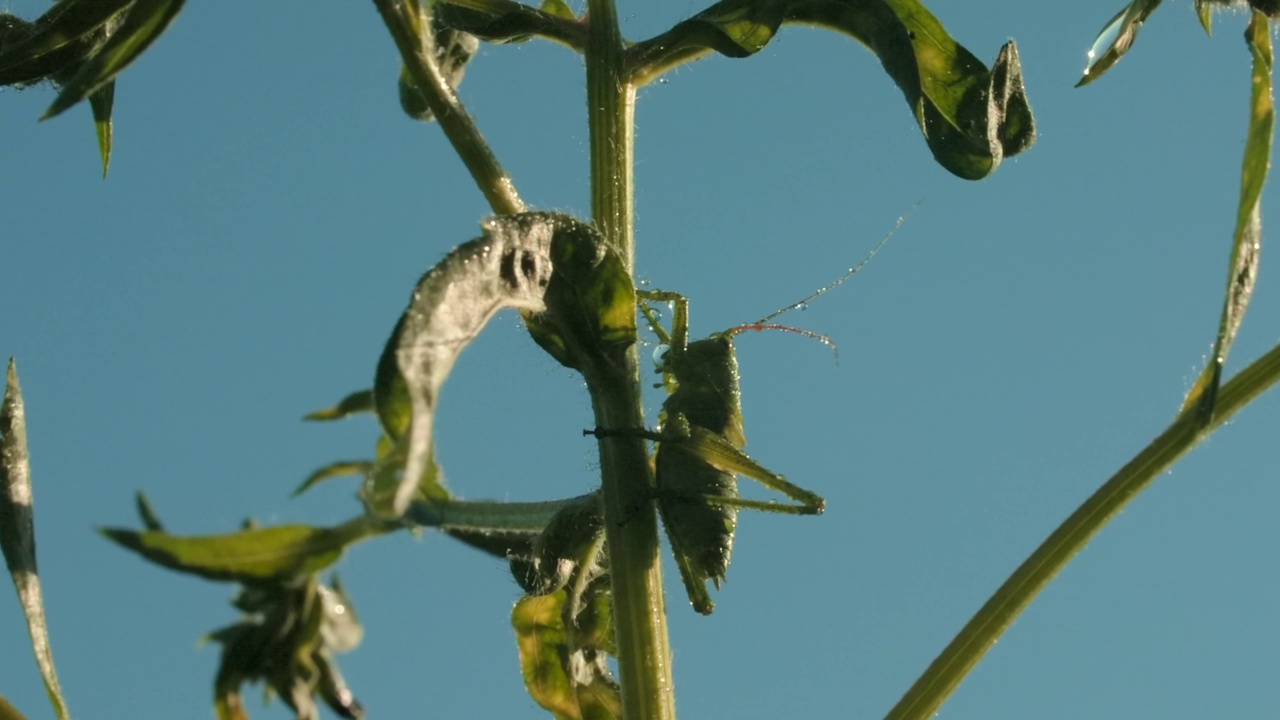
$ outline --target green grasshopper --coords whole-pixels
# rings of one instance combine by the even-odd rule
[[[670,335],[662,328],[653,309],[644,303],[640,307],[666,351],[658,367],[669,395],[661,411],[659,432],[645,435],[658,443],[655,459],[656,499],[686,589],[695,610],[708,615],[715,609],[706,585],[709,579],[719,588],[730,562],[739,508],[791,514],[821,514],[826,503],[822,497],[794,484],[748,457],[741,449],[746,443],[740,399],[739,372],[732,338],[743,331],[785,328],[761,322],[738,326],[697,341],[688,342],[688,300],[675,293],[646,291],[639,294],[644,300],[670,302],[675,307]],[[795,504],[751,500],[738,497],[735,475],[752,478],[794,500]],[[804,331],[786,328],[831,344],[827,338]]]
[[[639,307],[664,348],[657,369],[669,394],[662,408],[658,432],[596,429],[595,435],[637,434],[657,442],[655,469],[655,496],[689,599],[697,612],[709,615],[715,607],[706,584],[710,580],[719,589],[730,562],[739,508],[800,515],[821,515],[825,506],[825,499],[755,462],[742,449],[745,445],[738,370],[733,337],[747,331],[780,330],[811,337],[835,349],[835,343],[826,336],[769,322],[782,314],[801,307],[851,278],[876,255],[894,231],[890,231],[865,259],[840,278],[808,296],[753,323],[740,325],[691,343],[688,338],[688,300],[680,294],[661,291],[638,291]],[[736,475],[751,478],[789,498],[793,503],[745,499],[738,496]],[[674,309],[670,333],[664,330],[651,304],[655,302],[671,303]]]

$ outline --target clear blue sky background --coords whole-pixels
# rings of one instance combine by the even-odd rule
[[[750,60],[705,59],[640,92],[637,139],[638,270],[655,285],[689,295],[696,336],[760,317],[840,275],[923,196],[928,198],[864,274],[787,321],[835,337],[842,349],[838,367],[823,347],[786,334],[744,336],[739,343],[750,452],[829,501],[820,519],[744,514],[730,576],[710,619],[689,609],[669,559],[666,571],[679,710],[684,718],[880,717],[1016,565],[1095,488],[1167,425],[1205,359],[1217,324],[1235,209],[1250,79],[1242,14],[1219,15],[1212,40],[1201,32],[1188,2],[1167,3],[1144,28],[1135,51],[1098,84],[1073,91],[1094,36],[1122,0],[1058,3],[934,0],[928,4],[958,39],[989,64],[1004,41],[1016,37],[1041,135],[1036,146],[979,184],[958,180],[934,164],[899,92],[867,51],[842,35],[792,28]],[[455,244],[475,236],[488,209],[435,127],[408,121],[396,104],[397,55],[369,2],[191,2],[170,30],[118,83],[112,176],[102,182],[87,106],[37,125],[51,90],[1,93],[0,355],[17,357],[28,409],[40,556],[56,657],[73,712],[84,718],[208,718],[217,648],[195,649],[197,637],[234,619],[231,587],[165,572],[100,539],[94,526],[137,526],[131,494],[144,488],[174,532],[223,533],[249,515],[265,523],[341,521],[357,510],[353,481],[337,481],[295,501],[288,494],[311,469],[338,459],[370,457],[376,432],[372,418],[315,426],[298,418],[370,383],[375,361],[417,278]],[[1267,395],[1177,466],[1106,529],[1012,628],[943,709],[943,718],[1269,717],[1280,700],[1280,579],[1276,578],[1280,401]],[[341,667],[373,717],[542,717],[521,686],[508,613],[519,592],[504,565],[430,532],[418,540],[405,533],[356,546],[338,566],[368,631]],[[544,499],[578,494],[598,485],[588,398],[580,380],[534,347],[515,315],[500,315],[463,357],[443,393],[438,448],[453,488],[468,498]],[[531,206],[587,215],[589,203],[582,61],[558,45],[484,47],[460,93]],[[0,691],[33,718],[48,717],[14,594],[0,591]],[[1261,284],[1229,365],[1232,373],[1279,340],[1280,302],[1265,255]],[[646,38],[703,8],[701,2],[622,2],[625,35]],[[10,0],[8,8],[30,18],[46,7],[38,0]],[[287,718],[282,704],[262,710],[250,695],[254,716]]]

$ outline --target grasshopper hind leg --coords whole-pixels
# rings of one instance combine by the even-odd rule
[[[663,522],[682,581],[691,604],[698,613],[705,615],[711,615],[715,606],[707,586],[709,580],[719,589],[724,578],[724,569],[714,565],[710,567],[698,557],[681,537],[678,528],[669,518],[669,512],[665,507],[660,506]]]

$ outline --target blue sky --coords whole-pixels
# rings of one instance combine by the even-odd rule
[[[1012,569],[1090,493],[1168,424],[1205,359],[1216,329],[1234,216],[1250,80],[1242,13],[1218,15],[1213,39],[1201,32],[1189,2],[1167,2],[1144,28],[1134,51],[1097,84],[1073,90],[1095,34],[1123,3],[932,0],[928,5],[967,48],[989,63],[1008,37],[1017,39],[1040,136],[1036,146],[978,184],[956,179],[934,164],[899,92],[866,50],[838,34],[790,28],[755,58],[698,62],[641,91],[637,125],[637,270],[655,286],[688,295],[695,336],[756,319],[841,275],[922,197],[926,199],[870,267],[786,322],[832,336],[842,348],[838,367],[824,347],[786,334],[746,335],[738,343],[751,455],[828,500],[822,518],[743,515],[729,578],[709,619],[687,607],[673,563],[665,567],[679,709],[684,718],[875,717],[884,713]],[[265,523],[336,523],[357,511],[353,482],[336,481],[294,501],[288,494],[315,466],[371,454],[376,431],[371,418],[314,426],[299,417],[371,382],[375,360],[419,276],[453,246],[474,236],[488,209],[435,127],[408,121],[396,103],[397,54],[370,3],[288,5],[230,1],[191,4],[117,86],[115,162],[103,183],[87,106],[37,124],[54,95],[47,87],[0,94],[3,207],[0,355],[16,355],[27,404],[40,557],[55,653],[72,712],[84,717],[209,717],[216,648],[195,649],[197,637],[234,619],[232,588],[161,571],[99,538],[94,526],[136,526],[131,494],[144,488],[173,532],[222,533],[250,515]],[[1280,644],[1276,473],[1280,403],[1265,395],[1139,497],[1034,603],[942,710],[945,718],[1259,717],[1274,712]],[[430,532],[357,545],[337,567],[367,628],[365,643],[340,663],[372,717],[542,717],[521,686],[508,613],[519,592],[503,565]],[[583,493],[598,484],[588,399],[580,380],[533,346],[515,315],[500,315],[463,356],[442,394],[437,446],[452,488],[467,498],[543,499]],[[460,92],[529,205],[584,215],[590,211],[582,62],[563,47],[531,43],[482,49]],[[15,598],[0,591],[0,691],[32,718],[48,717]],[[1265,257],[1259,286],[1227,374],[1275,345],[1280,307]],[[646,38],[703,8],[700,3],[621,2],[624,35]],[[10,10],[32,18],[44,3],[10,0]],[[254,717],[288,717],[280,703],[263,710],[251,701]]]

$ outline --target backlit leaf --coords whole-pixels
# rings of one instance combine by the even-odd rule
[[[291,494],[296,497],[302,494],[317,484],[328,479],[350,475],[364,475],[372,471],[375,463],[368,461],[341,461],[330,464],[318,469],[309,475],[297,489]]]
[[[103,46],[93,54],[74,76],[65,82],[62,91],[41,119],[54,117],[87,97],[111,81],[160,36],[180,11],[185,0],[135,0],[124,19]]]
[[[50,702],[59,718],[64,720],[69,717],[54,665],[37,565],[34,529],[33,497],[25,423],[25,408],[13,358],[8,363],[4,396],[0,409],[0,547],[26,617],[31,644]]]
[[[114,79],[91,93],[88,98],[91,106],[95,127],[95,132],[98,143],[103,169],[103,178],[107,175],[110,163],[113,135],[112,112],[115,84]]]
[[[1163,0],[1134,0],[1109,21],[1099,33],[1088,53],[1088,64],[1076,87],[1081,87],[1097,79],[1107,72],[1131,47],[1143,22],[1158,8]],[[1206,22],[1202,14],[1202,23]],[[1205,28],[1210,29],[1206,23]]]
[[[328,421],[342,419],[358,414],[372,412],[374,411],[374,390],[368,389],[351,393],[339,401],[336,405],[309,413],[303,417],[304,420],[313,421]]]
[[[485,235],[456,248],[420,279],[408,307],[386,347],[379,365],[374,397],[381,417],[383,404],[396,405],[394,372],[402,378],[412,410],[404,472],[389,508],[374,508],[397,516],[403,514],[427,468],[433,435],[432,430],[439,392],[460,353],[474,339],[497,311],[508,307],[537,312],[544,309],[543,295],[551,275],[550,243],[554,228],[525,214],[491,219],[484,224]],[[393,438],[402,429],[383,423]]]
[[[609,675],[603,661],[604,649],[596,645],[597,633],[582,634],[566,629],[563,618],[566,596],[564,590],[550,595],[522,597],[513,610],[512,622],[517,638],[522,674],[531,697],[559,720],[610,720],[623,717],[617,685]],[[607,598],[602,598],[598,605],[602,610],[608,606]]]
[[[371,536],[387,532],[390,528],[370,518],[363,516],[331,528],[302,525],[289,525],[245,530],[231,534],[203,536],[177,536],[159,531],[138,531],[108,528],[99,530],[106,537],[164,567],[214,580],[231,580],[249,583],[300,577],[319,571],[337,561],[348,545]]]
[[[8,14],[0,27],[4,32],[3,50],[0,54],[0,85],[29,84],[64,74],[68,69],[81,64],[95,51],[105,37],[105,26],[131,5],[134,0],[60,0],[32,24]]]
[[[1011,41],[1001,50],[991,70],[947,34],[940,22],[916,0],[724,0],[656,37],[630,47],[626,58],[634,81],[642,85],[678,65],[712,51],[731,57],[745,57],[756,53],[775,36],[782,23],[806,24],[831,29],[851,36],[873,52],[904,95],[935,159],[947,170],[965,179],[979,179],[993,172],[1002,159],[1027,149],[1035,140],[1034,122],[1024,88],[1016,46]]]

